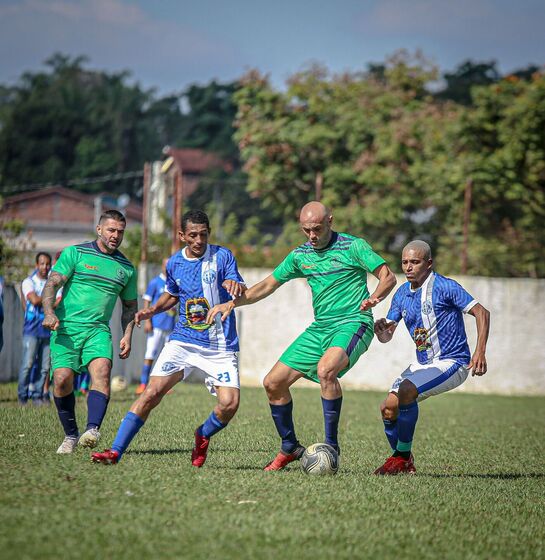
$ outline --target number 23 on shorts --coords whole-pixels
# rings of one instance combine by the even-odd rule
[[[226,372],[218,374],[217,378],[219,382],[225,383],[229,383],[231,381],[229,372]]]

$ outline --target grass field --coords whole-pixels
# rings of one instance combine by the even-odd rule
[[[260,468],[273,457],[279,445],[262,389],[244,387],[241,409],[230,427],[214,438],[206,465],[198,471],[189,462],[193,429],[207,416],[214,402],[202,386],[180,384],[152,415],[118,466],[91,465],[88,452],[80,451],[68,457],[54,454],[63,436],[53,408],[17,408],[14,384],[0,386],[0,558],[183,558],[200,559],[263,558],[338,559],[361,558],[545,558],[545,464],[543,448],[545,429],[545,398],[516,398],[451,394],[431,399],[421,405],[415,449],[418,476],[379,478],[370,474],[389,454],[378,413],[380,393],[346,392],[341,423],[342,465],[337,477],[307,478],[296,465],[277,473],[264,473]],[[307,444],[324,439],[319,391],[297,388],[294,393],[296,427],[301,441]],[[102,431],[104,447],[109,445],[134,396],[129,391],[113,397]],[[78,400],[79,427],[84,426],[86,404]]]

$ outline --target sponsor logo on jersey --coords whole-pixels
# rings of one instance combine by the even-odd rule
[[[425,351],[431,347],[431,343],[429,340],[429,333],[427,329],[423,328],[417,328],[414,330],[413,337],[415,343],[417,351]]]
[[[427,300],[423,302],[421,308],[423,313],[427,315],[431,314],[433,310],[433,309],[431,302],[427,301]]]
[[[183,326],[198,330],[204,330],[209,329],[211,325],[206,323],[206,317],[210,308],[210,306],[206,298],[202,297],[197,297],[193,298],[186,299],[185,309],[186,321]]]
[[[202,274],[202,278],[205,283],[210,285],[214,283],[217,277],[216,271],[212,270],[207,270]]]
[[[307,264],[302,264],[301,267],[304,270],[308,269],[312,269],[316,268],[316,265],[312,264],[306,265]]]
[[[85,269],[94,270],[98,271],[99,270],[98,266],[88,265],[89,264],[84,264]]]

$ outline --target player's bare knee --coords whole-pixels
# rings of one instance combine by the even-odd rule
[[[218,402],[218,407],[222,416],[225,417],[231,418],[235,415],[237,411],[239,406],[239,402],[238,398],[232,397],[233,398],[226,399]]]
[[[263,385],[268,396],[271,397],[275,397],[283,393],[284,388],[284,384],[276,379],[266,376],[263,381]]]
[[[415,401],[418,396],[418,392],[414,384],[408,380],[404,380],[399,387],[398,392],[398,397],[400,404],[409,404]]]
[[[334,382],[337,378],[337,373],[336,369],[326,364],[319,363],[317,369],[317,375],[321,385],[323,381],[325,384]]]

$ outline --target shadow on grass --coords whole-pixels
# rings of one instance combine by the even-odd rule
[[[124,454],[137,455],[158,455],[177,454],[181,454],[190,453],[192,450],[192,448],[177,448],[173,449],[157,449],[135,450],[129,450]]]
[[[545,478],[545,473],[470,473],[458,474],[436,473],[418,473],[419,478],[425,477],[436,478],[466,478],[485,479],[508,480],[526,479],[535,478]]]

